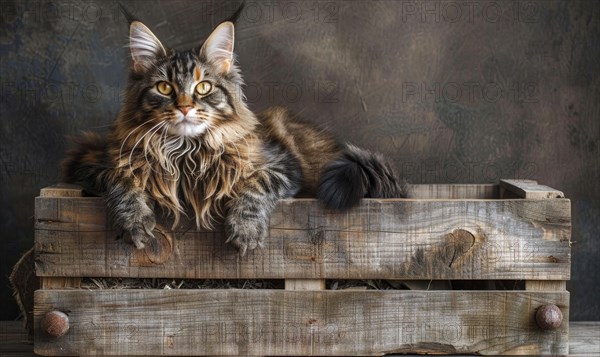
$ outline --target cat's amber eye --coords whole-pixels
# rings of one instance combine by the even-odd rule
[[[164,95],[168,95],[172,93],[173,89],[173,87],[168,83],[164,81],[160,81],[156,86],[158,92]]]
[[[211,92],[212,88],[212,84],[210,82],[206,81],[202,81],[196,86],[195,91],[200,95],[206,95]]]

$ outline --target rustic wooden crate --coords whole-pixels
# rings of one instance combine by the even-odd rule
[[[103,198],[82,196],[82,190],[68,185],[45,188],[36,200],[36,272],[42,279],[42,288],[35,293],[35,352],[44,355],[375,355],[399,353],[524,354],[567,355],[569,298],[565,283],[570,277],[571,202],[560,192],[532,181],[503,180],[497,185],[413,185],[413,199],[365,199],[357,208],[345,213],[324,210],[314,199],[290,199],[281,201],[270,219],[270,237],[263,248],[242,257],[224,242],[222,228],[211,232],[195,231],[188,222],[171,230],[165,220],[157,231],[158,245],[139,251],[117,238],[107,219]],[[89,290],[78,288],[84,277],[207,279],[285,279],[285,289],[139,289]],[[522,290],[325,290],[325,279],[377,279],[430,282],[451,280],[524,281]],[[71,325],[64,337],[49,337],[40,326],[49,311],[64,311]],[[556,305],[563,313],[563,323],[553,330],[541,330],[534,315],[543,305]]]

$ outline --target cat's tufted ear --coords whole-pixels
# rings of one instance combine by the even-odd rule
[[[220,70],[221,74],[225,74],[230,71],[233,61],[234,35],[234,26],[232,22],[226,21],[216,27],[208,38],[204,43],[200,51],[200,55],[208,61],[214,63]]]
[[[133,61],[133,67],[136,72],[150,67],[155,63],[156,59],[166,55],[166,51],[158,39],[145,25],[138,21],[133,21],[130,25],[130,48]]]

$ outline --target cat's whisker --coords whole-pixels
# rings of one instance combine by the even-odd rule
[[[155,169],[154,169],[148,158],[148,148],[151,144],[152,137],[158,132],[166,126],[167,122],[163,122],[162,125],[157,128],[148,138],[145,142],[144,145],[144,156],[147,163],[150,169],[155,172],[157,173],[159,172]]]
[[[134,178],[138,179],[137,178],[133,169],[132,160],[134,151],[141,141],[158,126],[164,125],[164,122],[160,122],[154,126],[141,136],[131,149],[128,161],[129,165],[129,169],[130,169],[134,177]]]
[[[120,121],[123,123],[127,123],[138,120],[136,119],[138,118],[132,117],[131,118],[124,120]],[[111,124],[96,126],[92,128],[105,128],[114,126],[114,123],[111,123]]]
[[[167,135],[169,128],[171,124],[168,121],[167,124],[163,128],[163,132],[160,138],[159,143],[159,153],[163,153],[167,152],[166,147],[167,139]],[[171,166],[169,161],[168,160],[161,159],[159,162],[163,168],[171,177],[175,175],[175,171]],[[165,155],[157,155],[161,158],[165,157],[163,156]],[[166,176],[168,175],[164,175],[162,176]],[[172,178],[167,178],[170,179]]]
[[[113,124],[115,123],[111,123],[111,124],[95,126],[90,127],[90,129],[100,129],[109,128],[115,125]]]
[[[129,133],[122,142],[119,152],[119,159],[120,161],[123,155],[123,150],[126,143],[129,137],[140,128],[145,125],[153,121],[158,119],[159,118],[154,118],[150,120],[143,123],[130,131]]]

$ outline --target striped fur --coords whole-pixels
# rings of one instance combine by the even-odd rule
[[[388,197],[405,195],[388,165],[378,156],[351,146],[341,145],[328,133],[291,115],[284,108],[272,108],[256,116],[247,107],[240,89],[243,84],[240,72],[233,60],[233,24],[227,22],[218,26],[200,49],[180,52],[166,49],[146,27],[135,20],[131,24],[132,65],[122,108],[108,135],[104,137],[88,133],[78,138],[63,163],[64,181],[83,185],[89,192],[105,196],[113,224],[138,248],[143,248],[153,239],[154,211],[158,208],[173,216],[176,225],[182,214],[194,217],[198,228],[212,228],[215,222],[224,220],[229,242],[238,248],[242,254],[261,245],[267,235],[269,214],[278,200],[285,197],[318,195],[327,207],[342,209],[352,207],[362,196]],[[203,94],[196,89],[200,82],[210,82],[211,91]],[[165,81],[170,89],[158,86]]]

